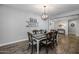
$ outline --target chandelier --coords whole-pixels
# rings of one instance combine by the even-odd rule
[[[43,6],[44,8],[44,12],[43,12],[41,17],[43,21],[44,20],[47,20],[48,18],[48,16],[45,9],[46,7],[47,6]]]

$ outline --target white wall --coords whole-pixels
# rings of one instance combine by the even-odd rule
[[[27,31],[31,31],[33,28],[29,29],[30,28],[26,28],[26,20],[28,20],[28,17],[33,17],[37,19],[39,23],[39,25],[42,25],[39,27],[39,26],[34,28],[34,29],[37,28],[37,29],[41,28],[46,29],[47,29],[47,24],[46,24],[42,21],[41,20],[39,16],[34,14],[28,13],[30,12],[25,12],[21,10],[18,10],[18,9],[6,6],[0,5],[0,44],[3,44],[11,42],[20,40],[25,39],[27,39]]]
[[[43,29],[48,30],[48,20],[42,20],[40,19],[38,20],[39,24],[39,28],[37,29]]]
[[[54,29],[54,22],[52,21],[50,21],[49,26],[49,30]]]
[[[71,17],[73,18],[69,20],[69,24],[70,22],[69,27],[69,33],[76,34],[76,36],[79,36],[79,15],[75,15],[77,16]],[[75,28],[70,27],[72,22],[73,23],[75,24]]]
[[[76,33],[78,37],[79,35],[79,20],[77,20],[77,32]]]
[[[76,35],[79,36],[79,19],[77,19],[76,22],[77,23],[76,26]]]
[[[68,28],[69,30],[68,25],[68,21],[71,20],[72,22],[70,23],[74,22],[76,27],[73,29],[76,31],[73,32],[71,28],[71,32],[74,33],[75,32],[78,37],[79,35],[79,15],[73,15],[75,16],[65,17],[64,17],[52,20],[54,21],[54,27],[55,29],[59,29],[61,27],[57,26],[62,23],[63,25],[64,23],[64,27],[61,28],[65,29],[66,35],[68,35]],[[73,22],[73,20],[74,20],[74,21]]]
[[[67,36],[68,32],[68,21],[64,19],[64,20],[55,21],[54,28],[57,29],[65,29],[65,33]],[[63,24],[63,26],[61,27],[59,27],[59,24]]]

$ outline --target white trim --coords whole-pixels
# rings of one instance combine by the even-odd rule
[[[0,44],[0,47],[11,44],[23,41],[27,40],[28,39],[22,39],[20,40],[11,42]]]

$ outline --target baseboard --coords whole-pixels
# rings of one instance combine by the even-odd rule
[[[0,47],[7,45],[12,44],[23,41],[26,41],[28,39],[22,39],[20,40],[11,42],[0,44]]]

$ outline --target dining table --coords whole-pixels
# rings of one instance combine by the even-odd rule
[[[38,33],[36,34],[32,33],[33,36],[35,41],[36,41],[37,45],[37,54],[39,54],[39,49],[40,41],[47,39],[46,34],[49,33],[49,32],[45,33]],[[57,36],[57,41],[58,39],[58,34]]]
[[[46,35],[45,34],[47,33],[42,33],[44,34],[41,33],[39,34],[33,34],[34,40],[36,41],[37,45],[37,54],[39,54],[39,49],[40,41],[46,39]]]

